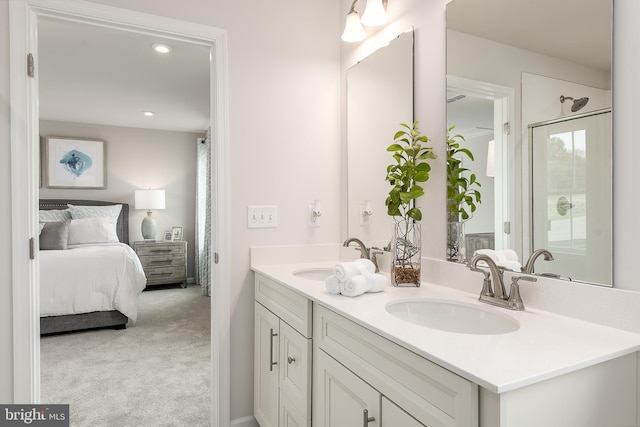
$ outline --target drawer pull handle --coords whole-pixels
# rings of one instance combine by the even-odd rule
[[[368,415],[368,411],[369,410],[365,409],[363,411],[363,427],[367,427],[369,422],[375,421],[375,417],[369,417]]]
[[[165,253],[170,252],[173,250],[171,249],[154,249],[149,252],[160,252]]]
[[[155,261],[150,261],[149,264],[169,264],[173,261],[169,260],[153,260]]]
[[[273,366],[278,364],[277,363],[273,358],[273,346],[274,348],[273,342],[274,337],[278,337],[278,334],[273,332],[275,331],[271,327],[270,332],[270,371],[273,371]]]
[[[152,273],[148,275],[153,276],[167,276],[167,275],[169,276],[173,274],[169,272],[163,272],[161,273]]]
[[[288,355],[287,362],[288,360],[288,364],[291,364],[296,361],[295,357],[289,356]]]

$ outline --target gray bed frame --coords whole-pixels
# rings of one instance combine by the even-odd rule
[[[69,315],[40,317],[40,334],[44,335],[82,330],[101,328],[125,329],[128,321],[128,317],[116,310]],[[39,210],[67,209],[67,204],[89,206],[105,206],[118,204],[122,204],[122,209],[116,225],[119,240],[123,243],[129,244],[128,222],[129,214],[129,205],[124,203],[87,200],[59,199],[40,199],[39,204]]]

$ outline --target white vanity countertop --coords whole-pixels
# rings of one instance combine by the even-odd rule
[[[495,393],[503,393],[638,351],[640,351],[640,334],[629,332],[529,308],[522,311],[513,311],[478,302],[477,298],[482,285],[482,279],[478,283],[478,294],[471,294],[454,289],[423,282],[419,288],[407,287],[397,288],[390,285],[385,291],[378,293],[368,293],[355,297],[329,294],[323,281],[305,279],[294,276],[293,272],[301,269],[333,267],[333,262],[291,264],[259,265],[251,267],[254,271],[262,274],[410,350]],[[514,332],[498,335],[474,335],[440,331],[413,324],[394,317],[385,310],[385,305],[391,301],[407,298],[430,298],[447,299],[472,304],[510,316],[520,323],[520,328]]]

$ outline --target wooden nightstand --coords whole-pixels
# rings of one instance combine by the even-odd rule
[[[147,278],[147,286],[161,284],[180,283],[184,289],[187,285],[187,241],[136,241],[134,244],[134,249],[138,255]]]

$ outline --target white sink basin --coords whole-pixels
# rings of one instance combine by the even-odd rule
[[[400,300],[391,302],[386,305],[386,310],[394,316],[411,323],[433,329],[450,332],[480,335],[490,335],[510,333],[517,330],[521,325],[510,316],[469,304],[447,300],[431,299],[412,299],[410,300]]]
[[[304,269],[298,270],[293,272],[293,275],[297,277],[312,280],[321,281],[325,281],[329,276],[333,274],[333,268],[312,268],[310,269]]]

